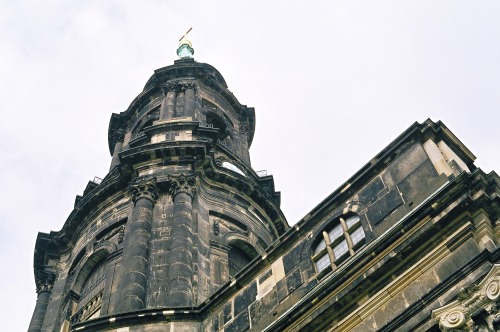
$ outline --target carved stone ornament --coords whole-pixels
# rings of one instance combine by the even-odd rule
[[[240,125],[239,132],[241,134],[248,135],[249,127],[248,125]]]
[[[499,302],[500,300],[500,264],[495,264],[491,270],[479,284],[475,284],[462,289],[456,300],[447,305],[432,311],[432,317],[439,325],[440,331],[464,331],[497,330],[500,324]]]
[[[50,292],[52,289],[54,284],[55,278],[55,274],[51,272],[41,271],[37,271],[36,276],[36,290],[37,294],[38,294],[42,292]]]
[[[129,190],[132,195],[133,202],[136,202],[139,198],[144,198],[148,199],[154,203],[158,198],[158,191],[156,185],[156,177],[152,176],[142,176],[144,177],[139,177],[133,180],[129,185]]]
[[[213,232],[215,236],[219,235],[220,231],[220,226],[218,220],[214,220],[213,225]]]
[[[170,177],[171,184],[170,189],[170,194],[174,197],[179,193],[185,193],[189,195],[193,198],[197,191],[196,174],[186,176],[182,174],[177,177]]]

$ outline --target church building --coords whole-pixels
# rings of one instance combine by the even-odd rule
[[[73,209],[59,231],[38,234],[34,254],[34,271],[38,297],[28,332],[110,331],[117,332],[145,332],[344,331],[364,332],[369,331],[499,331],[500,324],[500,177],[494,172],[487,174],[475,166],[473,153],[442,123],[429,120],[412,125],[370,161],[293,226],[289,226],[280,208],[280,192],[276,191],[273,176],[254,171],[251,165],[249,151],[255,131],[255,110],[239,102],[218,70],[193,58],[194,48],[185,37],[177,51],[179,58],[171,65],[155,70],[142,91],[124,112],[111,115],[108,138],[111,161],[109,172],[102,180],[89,182],[82,195],[76,197]]]

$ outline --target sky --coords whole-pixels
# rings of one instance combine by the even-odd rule
[[[32,263],[37,232],[59,231],[72,210],[75,198],[95,176],[105,178],[111,161],[107,144],[107,128],[111,114],[124,111],[140,92],[155,69],[173,64],[179,39],[189,27],[197,61],[211,64],[219,70],[240,103],[256,108],[256,131],[251,149],[252,167],[274,175],[276,189],[282,193],[282,210],[292,226],[365,164],[415,121],[440,120],[477,156],[476,165],[486,172],[500,169],[500,1],[427,0],[265,1],[64,1],[60,0],[22,1],[0,0],[0,257],[3,264],[0,274],[2,324],[7,331],[26,331],[36,300]]]

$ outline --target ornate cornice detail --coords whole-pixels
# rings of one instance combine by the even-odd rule
[[[179,193],[185,193],[191,196],[193,199],[197,191],[197,183],[196,178],[197,178],[195,174],[189,175],[187,176],[182,174],[177,177],[170,177],[170,181],[171,183],[169,193],[174,197]]]
[[[131,193],[133,202],[136,202],[138,199],[143,198],[148,199],[154,203],[158,198],[158,192],[156,184],[156,177],[152,176],[143,176],[135,179],[129,184],[129,192]]]
[[[54,284],[55,278],[55,274],[51,272],[41,271],[37,271],[36,274],[36,293],[39,294],[42,292],[51,292]]]
[[[432,311],[432,316],[439,325],[440,331],[479,331],[482,327],[496,330],[500,329],[500,264],[495,264],[491,270],[479,284],[474,284],[462,289],[456,300],[447,305]]]

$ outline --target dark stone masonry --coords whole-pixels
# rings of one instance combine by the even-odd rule
[[[59,232],[39,233],[35,246],[34,269],[38,297],[28,332],[103,331],[127,332],[138,331],[214,332],[273,331],[495,331],[500,325],[500,179],[494,171],[487,175],[474,165],[474,156],[444,124],[430,120],[412,125],[291,228],[280,209],[280,193],[275,190],[273,176],[256,173],[251,167],[249,153],[255,129],[254,109],[241,104],[229,90],[223,77],[213,66],[194,61],[190,42],[183,40],[179,49],[180,58],[172,65],[156,70],[141,92],[124,112],[111,115],[108,138],[111,157],[110,171],[101,183],[90,182],[82,195],[76,197],[75,206]]]

